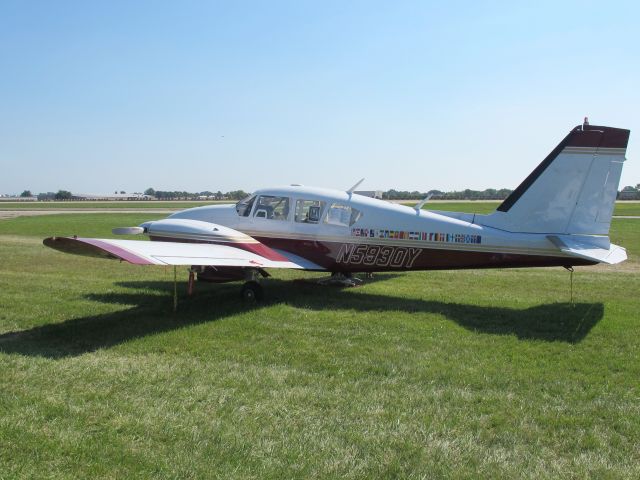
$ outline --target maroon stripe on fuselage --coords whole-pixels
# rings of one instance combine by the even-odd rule
[[[591,265],[598,263],[578,258],[476,251],[439,249],[414,247],[361,244],[254,236],[258,244],[207,242],[165,237],[150,237],[150,240],[186,243],[200,243],[223,244],[249,251],[268,259],[278,261],[289,261],[285,257],[272,249],[278,249],[300,256],[332,272],[365,272],[388,271],[463,269],[537,267]],[[389,261],[384,258],[384,253],[390,256]]]
[[[577,258],[490,252],[468,251],[381,245],[357,244],[349,244],[341,242],[326,242],[264,237],[253,237],[271,248],[287,251],[313,262],[329,271],[338,272],[362,272],[385,271],[466,269],[483,268],[504,268],[591,265],[597,263]],[[391,248],[392,252],[387,252],[391,257],[387,264],[386,258],[379,259],[384,248]]]

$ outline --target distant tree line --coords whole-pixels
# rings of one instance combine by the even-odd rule
[[[204,198],[212,200],[239,200],[249,195],[244,190],[235,190],[224,193],[220,191],[215,192],[209,191],[197,192],[175,191],[166,191],[156,190],[152,188],[148,188],[143,194],[159,200],[196,200]],[[38,193],[37,198],[41,201],[61,201],[78,199],[69,191],[65,190],[59,190],[55,192]],[[30,190],[25,190],[21,196],[22,197],[32,196]],[[127,192],[121,191],[115,191],[114,194],[124,194]]]
[[[625,186],[618,194],[617,198],[623,200],[640,200],[640,184],[637,184],[635,187],[631,186]]]
[[[453,200],[503,200],[513,191],[509,189],[488,189],[481,191],[467,189],[460,191],[445,192],[437,190],[431,190],[427,192],[410,191],[399,191],[392,189],[383,193],[383,199],[392,200],[420,200],[432,194],[432,199]]]
[[[53,192],[39,193],[36,198],[40,201],[65,200],[72,200],[72,192],[64,190],[60,190],[57,192]]]
[[[459,191],[455,191],[445,192],[437,190],[431,190],[427,192],[409,191],[399,191],[392,189],[383,193],[383,199],[392,200],[420,200],[431,194],[433,199],[448,200],[503,200],[509,196],[513,191],[509,189],[486,189],[482,191],[467,189]],[[640,200],[640,183],[635,186],[626,186],[618,192],[617,199],[622,200]]]
[[[144,195],[152,196],[160,200],[195,200],[201,197],[205,197],[209,199],[218,200],[239,200],[246,197],[249,194],[242,190],[235,190],[224,193],[220,191],[215,192],[209,191],[196,192],[176,191],[168,191],[156,190],[152,188],[149,188],[144,191]]]

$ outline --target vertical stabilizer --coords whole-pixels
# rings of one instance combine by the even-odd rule
[[[630,131],[616,128],[589,125],[585,124],[574,128],[564,139],[491,215],[476,215],[476,223],[514,232],[575,234],[608,234]]]

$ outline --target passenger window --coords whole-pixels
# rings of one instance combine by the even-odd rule
[[[316,200],[299,200],[296,202],[295,221],[299,223],[309,223],[316,224],[319,222],[323,208],[324,208],[325,202]]]
[[[334,203],[329,208],[325,219],[325,223],[340,226],[351,226],[361,218],[362,213],[358,210],[349,206]]]
[[[254,217],[259,218],[263,218],[277,220],[287,220],[289,212],[289,198],[285,197],[263,195],[259,197],[255,209]]]

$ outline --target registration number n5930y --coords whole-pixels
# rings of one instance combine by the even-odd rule
[[[343,244],[340,249],[336,261],[343,264],[384,267],[411,268],[423,249],[412,247],[404,247],[373,245],[353,244]]]

